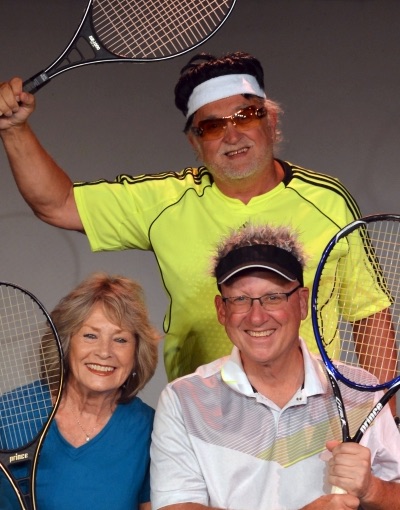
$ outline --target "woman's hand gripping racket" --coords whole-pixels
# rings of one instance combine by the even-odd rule
[[[63,358],[61,346],[56,329],[44,307],[31,293],[13,284],[0,282],[0,473],[8,479],[7,488],[13,488],[12,498],[17,499],[22,510],[35,510],[35,478],[40,450],[46,434],[57,409],[60,400],[63,380]],[[1,496],[5,497],[4,487]]]
[[[315,276],[312,292],[312,320],[315,337],[333,389],[341,424],[343,441],[359,442],[366,431],[383,408],[400,387],[398,359],[399,355],[400,283],[400,215],[382,214],[366,217],[353,222],[338,232],[325,248]],[[363,392],[385,391],[379,402],[375,397],[373,407],[355,423],[346,411],[339,385],[339,381],[348,387]],[[346,492],[334,487],[332,492]],[[358,368],[365,368],[368,373]]]
[[[51,79],[67,70],[90,64],[110,62],[146,62],[163,60],[184,54],[208,40],[223,24],[231,12],[237,0],[89,0],[80,23],[70,42],[57,59],[47,68],[24,82],[24,88],[26,92],[34,93]]]

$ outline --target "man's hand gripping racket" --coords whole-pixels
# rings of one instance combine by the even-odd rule
[[[316,339],[333,391],[340,419],[343,441],[359,442],[384,407],[400,387],[399,367],[400,273],[400,215],[390,214],[367,216],[353,222],[338,232],[330,241],[324,251],[316,273],[312,291],[312,322]],[[384,391],[383,396],[375,401],[372,407],[363,418],[356,423],[349,419],[338,382],[361,392],[371,392]],[[342,489],[334,487],[332,492],[343,493]]]

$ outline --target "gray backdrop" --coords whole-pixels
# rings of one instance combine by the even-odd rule
[[[364,213],[399,212],[397,169],[399,165],[400,99],[399,42],[400,1],[395,0],[238,0],[233,14],[218,33],[200,48],[218,54],[238,50],[249,51],[261,59],[265,70],[267,94],[281,104],[285,112],[282,125],[285,140],[280,149],[280,156],[303,166],[337,176],[356,197]],[[38,108],[30,121],[44,145],[74,180],[109,179],[122,172],[134,174],[177,170],[197,162],[182,133],[184,119],[173,104],[173,90],[179,71],[192,53],[160,63],[94,65],[68,72],[56,78],[37,93]],[[0,278],[20,284],[35,293],[49,309],[89,272],[100,269],[127,275],[139,281],[145,289],[152,322],[161,329],[166,300],[153,255],[145,252],[127,252],[91,254],[85,236],[51,227],[35,219],[16,190],[4,153],[0,151],[1,187],[0,212],[1,264]],[[0,0],[0,81],[19,75],[26,79],[49,65],[65,46],[76,27],[86,4],[86,0]],[[161,357],[156,375],[142,394],[145,401],[155,406],[160,391],[166,380]]]

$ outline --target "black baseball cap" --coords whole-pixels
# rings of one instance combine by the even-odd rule
[[[298,280],[302,287],[304,286],[303,277],[303,269],[301,264],[295,256],[287,250],[271,245],[255,244],[257,245],[245,246],[232,250],[223,258],[219,262],[215,270],[218,285],[224,283],[232,277],[246,270],[259,268],[274,272],[281,276],[287,280],[292,281]]]

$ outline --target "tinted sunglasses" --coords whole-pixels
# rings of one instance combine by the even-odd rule
[[[233,115],[220,118],[213,118],[200,121],[197,126],[193,126],[189,129],[197,136],[200,137],[205,141],[217,139],[223,136],[224,132],[226,129],[228,122],[231,122],[238,130],[243,131],[250,129],[256,125],[257,125],[260,120],[267,115],[267,111],[265,107],[258,107],[251,105],[240,110],[233,114]]]

